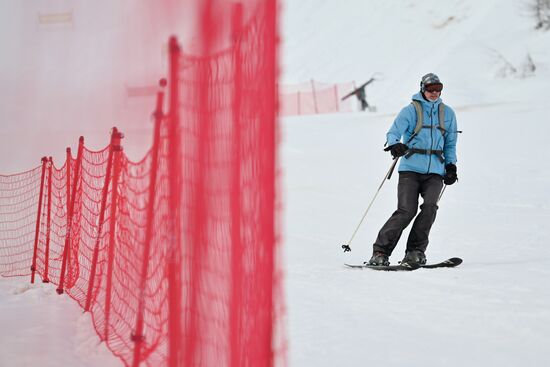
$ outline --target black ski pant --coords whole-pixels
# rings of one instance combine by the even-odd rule
[[[438,207],[437,202],[443,185],[442,176],[435,174],[422,174],[414,172],[399,172],[398,193],[398,208],[380,230],[376,240],[373,246],[373,250],[382,252],[390,256],[397,244],[403,231],[416,216],[408,238],[406,251],[419,250],[424,252],[428,245],[429,241],[428,237],[432,226],[435,220]],[[423,202],[420,206],[420,212],[416,217],[419,201],[419,195],[423,197]]]

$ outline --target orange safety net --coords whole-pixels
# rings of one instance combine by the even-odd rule
[[[152,147],[139,162],[130,161],[122,148],[123,134],[114,128],[109,146],[96,152],[87,149],[81,136],[75,157],[68,148],[65,163],[58,168],[50,158],[43,158],[41,167],[16,175],[0,177],[0,274],[6,276],[30,275],[32,283],[37,276],[56,285],[59,294],[66,293],[91,314],[98,336],[126,366],[262,366],[285,365],[284,305],[277,223],[277,59],[276,24],[277,4],[275,0],[251,0],[234,6],[209,0],[201,10],[200,56],[185,55],[174,36],[170,41],[167,113],[163,109],[165,91],[158,91]]]

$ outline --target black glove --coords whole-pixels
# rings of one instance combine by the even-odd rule
[[[408,146],[402,143],[397,143],[395,144],[390,146],[384,149],[384,151],[391,151],[392,156],[395,158],[403,156],[407,152],[408,148]]]
[[[446,172],[443,178],[443,180],[446,185],[450,185],[454,184],[457,180],[457,169],[456,165],[452,164],[447,164],[445,167]]]

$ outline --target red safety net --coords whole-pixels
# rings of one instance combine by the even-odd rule
[[[36,234],[37,211],[40,195],[42,167],[36,168],[19,174],[9,175],[0,175],[0,276],[18,276],[30,274],[30,270],[33,252],[33,246]]]
[[[327,83],[311,80],[311,81],[293,85],[282,85],[280,93],[280,114],[285,116],[347,112],[353,111],[353,104],[357,100],[354,98],[349,98],[343,101],[340,99],[355,88],[355,82],[341,83]]]
[[[163,113],[164,91],[158,91],[152,147],[143,159],[137,162],[129,161],[122,148],[123,135],[115,128],[109,145],[98,152],[86,148],[82,136],[75,157],[68,148],[65,164],[58,168],[50,158],[43,158],[41,167],[16,175],[0,177],[0,274],[7,276],[30,275],[32,283],[37,275],[45,282],[56,283],[58,294],[66,293],[92,314],[95,329],[108,348],[128,366],[264,366],[285,365],[284,305],[277,225],[277,167],[276,162],[277,130],[276,111],[277,105],[276,0],[252,0],[229,6],[223,2],[208,1],[201,10],[200,56],[184,54],[175,37],[170,40],[168,112]]]

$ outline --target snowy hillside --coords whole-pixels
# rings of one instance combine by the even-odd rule
[[[282,3],[282,82],[293,83],[313,79],[331,82],[366,80],[377,71],[384,76],[368,88],[369,101],[378,107],[378,112],[286,118],[281,121],[282,144],[280,148],[282,182],[289,351],[289,365],[298,367],[369,366],[550,366],[547,348],[550,343],[550,271],[547,265],[550,260],[550,173],[547,168],[550,155],[546,141],[550,96],[550,32],[534,31],[534,22],[527,10],[528,1],[426,0],[288,0]],[[352,253],[343,253],[340,246],[347,242],[392,161],[382,149],[386,132],[396,114],[417,90],[420,77],[427,72],[437,72],[445,85],[441,98],[455,109],[462,134],[458,146],[458,183],[448,188],[442,199],[427,254],[429,262],[459,255],[465,262],[457,269],[419,270],[409,273],[387,273],[344,269],[343,262],[359,263],[369,258],[377,231],[396,207],[396,178],[385,184],[352,245]],[[95,349],[92,326],[75,303],[41,284],[27,289],[22,281],[0,280],[0,323],[5,326],[0,336],[0,366],[57,365],[119,367],[120,362],[101,345]],[[125,139],[125,149],[137,152],[149,143],[149,131],[140,124],[141,132]],[[30,168],[28,160],[2,164],[13,172]],[[403,255],[407,231],[390,260],[396,264]],[[36,143],[46,127],[24,133],[24,138]],[[3,145],[16,144],[21,135],[0,134]],[[80,127],[91,134],[104,134],[106,125]],[[31,309],[49,305],[40,318],[30,317]],[[35,143],[28,155],[41,157],[44,146]],[[44,349],[46,340],[64,340],[66,344]],[[79,128],[76,123],[69,138],[76,143]],[[528,54],[537,68],[528,76]],[[42,320],[62,318],[50,328]],[[2,120],[2,127],[13,122]]]
[[[550,54],[548,33],[533,31],[535,23],[528,6],[533,1],[493,0],[480,1],[470,0],[426,1],[402,0],[338,1],[334,0],[318,1],[285,1],[282,28],[284,38],[283,79],[289,83],[313,79],[337,82],[350,80],[365,81],[376,72],[383,73],[383,79],[368,86],[372,101],[382,110],[392,112],[408,101],[411,93],[417,88],[420,76],[430,71],[436,71],[448,86],[443,95],[455,105],[466,105],[531,99],[549,89],[544,85],[531,82],[517,84],[512,81],[523,73],[529,53],[537,67],[537,79],[548,77]],[[504,83],[494,76],[506,71],[506,63],[502,57],[519,71]],[[517,94],[526,84],[530,86],[528,94]]]

